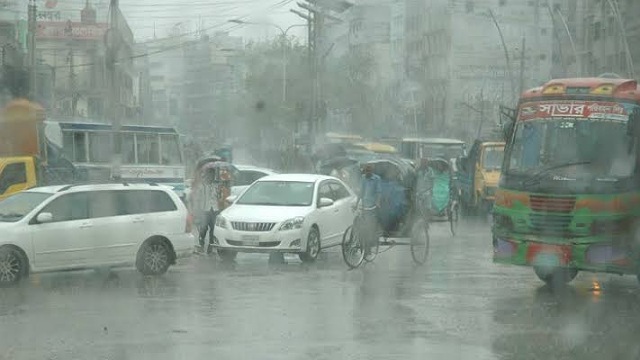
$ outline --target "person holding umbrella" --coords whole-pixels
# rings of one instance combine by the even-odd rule
[[[199,244],[196,248],[196,253],[203,253],[205,250],[205,239],[209,234],[209,244],[213,243],[213,232],[215,224],[215,219],[219,209],[219,205],[215,180],[215,169],[208,164],[202,167],[194,183],[194,188],[190,195],[191,197],[189,202],[191,213],[196,216],[196,222],[199,232]]]

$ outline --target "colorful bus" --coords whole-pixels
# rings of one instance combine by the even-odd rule
[[[542,281],[551,284],[562,284],[570,281],[581,271],[639,275],[640,245],[638,236],[640,208],[640,168],[638,164],[638,129],[640,94],[637,82],[633,80],[602,78],[554,79],[540,87],[529,90],[521,95],[517,109],[510,114],[513,121],[505,129],[506,145],[501,177],[493,210],[493,258],[496,263],[531,266]]]
[[[123,181],[136,182],[151,182],[173,186],[177,189],[184,186],[185,170],[179,135],[175,128],[158,126],[124,125],[117,136],[121,136],[122,152],[121,177]],[[69,122],[45,121],[45,134],[48,140],[60,147],[65,157],[73,163],[79,171],[83,173],[86,180],[93,181],[107,180],[111,177],[113,148],[112,143],[112,126],[108,124]]]

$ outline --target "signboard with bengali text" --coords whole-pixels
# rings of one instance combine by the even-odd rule
[[[74,40],[102,40],[108,28],[108,25],[104,23],[90,24],[66,21],[68,22],[38,22],[36,35],[38,39],[65,40],[73,39]]]
[[[538,119],[563,118],[604,119],[622,121],[627,121],[630,110],[626,108],[634,106],[615,102],[599,101],[576,101],[578,100],[566,101],[559,100],[557,101],[545,101],[524,103],[520,106],[518,120],[525,121]]]

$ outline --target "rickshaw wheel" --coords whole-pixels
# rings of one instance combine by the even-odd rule
[[[349,268],[354,269],[360,266],[364,260],[364,250],[363,245],[360,238],[353,231],[353,226],[349,226],[343,235],[342,243],[341,246],[343,258],[345,262],[349,267]]]
[[[421,219],[416,222],[413,226],[411,237],[411,251],[412,257],[414,261],[417,265],[423,265],[427,260],[429,252],[429,245],[430,241],[429,237],[428,224],[425,219]]]

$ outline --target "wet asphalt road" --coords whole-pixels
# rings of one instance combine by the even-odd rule
[[[634,277],[582,274],[564,291],[552,291],[541,285],[531,269],[496,265],[491,262],[489,229],[485,226],[466,225],[455,239],[442,229],[432,229],[430,262],[424,267],[414,267],[407,248],[395,248],[379,256],[374,265],[348,272],[337,250],[328,253],[316,264],[307,267],[292,257],[283,265],[269,266],[264,255],[240,255],[235,264],[228,265],[209,257],[197,257],[185,260],[162,278],[144,278],[131,269],[116,270],[109,273],[90,271],[37,275],[17,289],[0,289],[0,359],[101,359],[118,360],[141,359],[537,359],[637,359],[640,355],[640,290]]]

